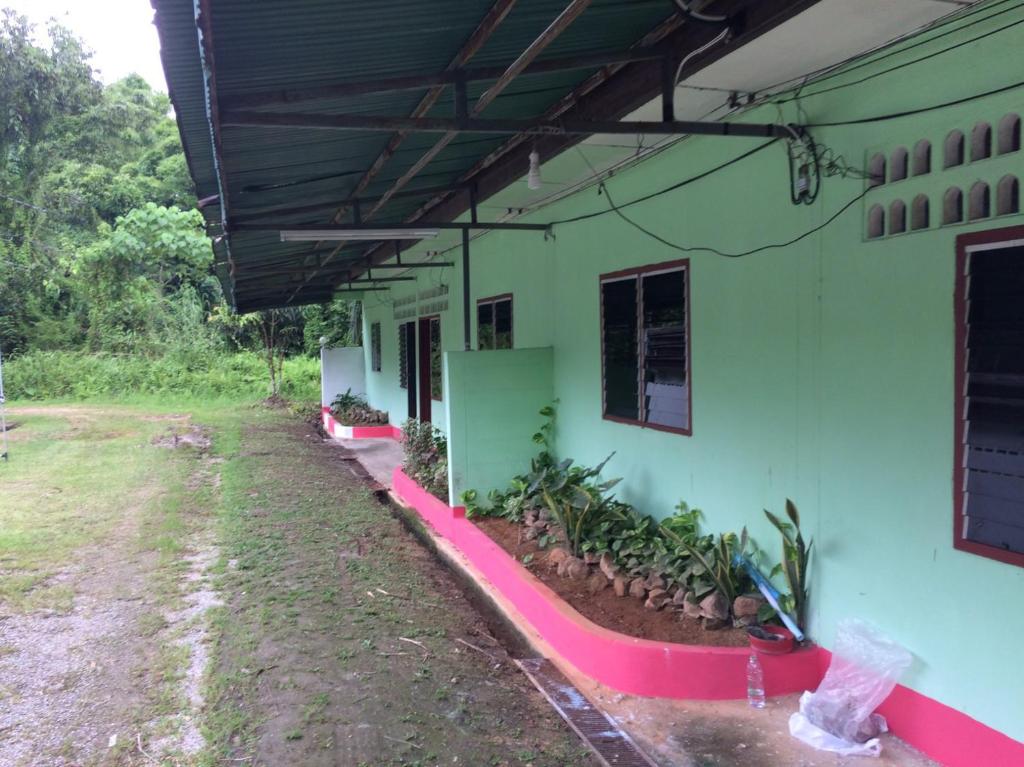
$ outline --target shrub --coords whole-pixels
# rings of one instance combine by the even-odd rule
[[[448,472],[446,435],[429,423],[410,418],[402,425],[404,454],[403,471],[423,488],[444,502],[448,503]]]
[[[265,398],[269,391],[266,367],[260,356],[249,352],[227,353],[210,350],[182,350],[156,358],[139,355],[66,351],[33,351],[4,362],[4,380],[7,396],[11,399],[116,399],[155,395],[178,399],[201,398],[219,398],[245,401]],[[282,394],[290,400],[319,400],[319,362],[306,357],[293,357],[285,361]]]
[[[331,405],[331,411],[341,424],[350,426],[387,425],[389,421],[388,413],[372,408],[364,397],[353,394],[350,389],[336,396]]]

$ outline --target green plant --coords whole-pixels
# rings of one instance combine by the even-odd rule
[[[331,410],[334,416],[343,424],[348,426],[369,425],[385,425],[389,423],[388,413],[372,408],[363,396],[354,394],[349,389],[342,393],[338,394],[331,403]]]
[[[749,578],[742,569],[734,565],[734,553],[744,553],[748,549],[749,539],[745,527],[739,536],[734,533],[723,533],[705,549],[701,544],[701,539],[690,541],[671,528],[662,525],[661,529],[664,534],[692,558],[686,573],[686,580],[695,596],[699,599],[716,590],[722,593],[731,605],[736,596],[746,591],[750,584]]]
[[[543,408],[538,413],[546,419],[532,438],[534,442],[543,446],[543,450],[532,460],[530,472],[525,475],[518,475],[511,480],[508,490],[502,491],[495,489],[490,491],[487,496],[487,505],[480,504],[477,490],[468,490],[463,492],[461,500],[467,511],[467,516],[481,516],[502,517],[513,523],[520,523],[527,511],[544,507],[545,503],[539,486],[534,483],[547,469],[554,466],[556,462],[550,451],[556,413],[554,406],[550,405]]]
[[[782,537],[783,554],[781,569],[785,576],[792,597],[792,607],[797,623],[802,629],[806,627],[806,615],[809,598],[809,589],[807,583],[807,570],[813,544],[813,539],[805,545],[801,530],[799,513],[794,503],[787,498],[785,508],[790,522],[785,522],[767,510],[763,510],[769,520],[779,531]]]
[[[619,479],[595,482],[613,453],[595,467],[589,468],[572,465],[573,461],[568,459],[546,467],[538,473],[527,490],[531,493],[539,490],[549,511],[564,535],[569,550],[575,557],[583,553],[582,545],[589,532],[614,513],[614,500],[604,495],[621,480]]]
[[[443,501],[448,502],[448,483],[447,440],[445,434],[431,424],[409,418],[403,425],[403,444],[405,455],[402,470],[422,487]]]

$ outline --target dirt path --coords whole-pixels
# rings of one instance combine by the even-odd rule
[[[140,618],[151,604],[145,590],[146,572],[152,568],[152,553],[138,552],[130,540],[137,535],[140,513],[149,499],[143,490],[126,503],[124,520],[109,543],[79,551],[78,562],[50,580],[68,588],[74,594],[72,608],[66,612],[47,610],[7,615],[0,624],[2,699],[0,703],[0,732],[4,738],[0,758],[1,767],[32,764],[65,764],[83,754],[103,754],[112,735],[120,732],[123,739],[133,725],[133,716],[145,697],[133,680],[135,663],[153,654],[137,628]]]
[[[0,767],[154,764],[156,759],[197,754],[204,744],[196,726],[200,701],[188,701],[186,686],[194,674],[189,673],[198,653],[187,639],[204,625],[193,605],[209,555],[198,566],[188,561],[192,537],[211,525],[199,523],[187,504],[173,506],[187,518],[164,510],[169,498],[186,502],[212,482],[207,455],[193,451],[154,462],[171,467],[120,498],[117,507],[91,517],[87,514],[66,524],[96,525],[107,512],[117,519],[100,541],[74,550],[72,562],[57,569],[41,586],[67,595],[64,606],[19,611],[0,604]],[[108,416],[117,412],[82,408],[35,408],[31,414],[69,418],[68,428],[84,439]],[[144,442],[161,424],[128,436],[144,440],[136,449],[159,451],[163,448]],[[139,743],[147,744],[149,757],[139,751]],[[46,506],[40,507],[40,520],[46,520]]]
[[[216,759],[233,759],[248,765],[410,765],[446,764],[558,766],[592,764],[585,749],[509,660],[451,578],[347,470],[336,449],[323,444],[311,428],[272,414],[261,414],[244,434],[239,454],[224,466],[225,515],[221,546],[229,562],[220,587],[226,596],[207,730]]]

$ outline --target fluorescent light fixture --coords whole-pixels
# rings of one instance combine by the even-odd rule
[[[357,229],[349,230],[337,229],[315,230],[280,230],[280,241],[285,242],[330,241],[366,240],[416,240],[436,238],[440,232],[436,229],[399,229],[382,228],[378,229]]]

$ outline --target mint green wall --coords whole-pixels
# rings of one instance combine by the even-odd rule
[[[1024,741],[1024,670],[1017,653],[1024,630],[1024,570],[952,548],[954,239],[959,233],[1023,224],[1020,214],[943,228],[938,225],[945,188],[985,179],[992,188],[1005,172],[1024,177],[1024,151],[942,171],[942,140],[953,127],[968,133],[978,119],[995,125],[1006,112],[1024,113],[1021,89],[960,105],[885,122],[813,130],[813,137],[861,168],[873,150],[912,146],[922,136],[933,143],[932,173],[876,188],[827,227],[793,245],[734,260],[701,251],[684,254],[646,237],[613,213],[557,228],[550,242],[528,233],[492,234],[473,242],[473,298],[513,291],[516,345],[554,348],[554,394],[558,399],[557,453],[590,464],[618,451],[605,472],[623,478],[618,494],[644,511],[663,517],[682,499],[704,510],[708,531],[735,530],[746,524],[764,549],[777,555],[778,542],[760,510],[780,510],[787,496],[797,503],[818,550],[812,566],[812,635],[826,646],[833,645],[837,620],[848,615],[871,619],[916,655],[905,684]],[[688,257],[690,261],[693,437],[659,432],[601,420],[598,278],[605,271]],[[628,216],[670,241],[736,251],[787,240],[822,223],[865,189],[860,179],[827,178],[815,206],[790,205],[785,150],[780,143],[703,181],[627,209]],[[914,109],[986,91],[1016,81],[1024,63],[1024,24],[930,59],[818,97],[814,90],[856,80],[959,41],[955,34],[803,91],[804,122],[830,122]],[[757,145],[757,140],[693,137],[613,177],[607,187],[619,205],[712,167]],[[874,202],[909,201],[920,191],[931,197],[931,229],[865,242],[865,211]],[[608,208],[607,200],[591,188],[523,219],[545,222]],[[444,348],[461,349],[461,308],[457,269],[445,272],[452,284]],[[569,177],[583,165],[572,151],[544,166],[545,177]],[[384,380],[397,353],[393,321],[384,319]],[[1019,7],[962,35],[972,37],[1024,17]],[[394,392],[370,373],[370,398],[391,402]],[[777,109],[769,105],[742,116],[745,121],[774,121]],[[792,103],[786,103],[783,119],[797,120]],[[367,318],[392,314],[369,306]]]
[[[494,351],[450,352],[445,356],[445,386],[451,397],[447,407],[449,446],[449,484],[451,505],[457,504],[463,490],[476,489],[482,503],[490,489],[507,489],[509,478],[528,471],[531,459],[539,449],[532,438],[544,421],[538,410],[552,403],[554,359],[552,348],[537,348]]]

